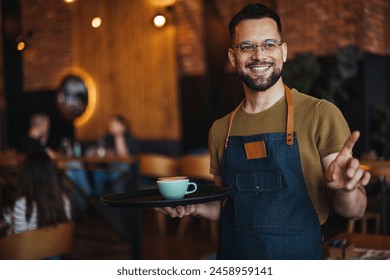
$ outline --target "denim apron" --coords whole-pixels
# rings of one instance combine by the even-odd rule
[[[241,105],[231,113],[222,166],[222,178],[224,185],[231,189],[229,196],[221,210],[219,247],[217,257],[219,259],[322,259],[321,230],[318,218],[309,196],[303,175],[301,164],[298,144],[296,135],[293,131],[293,104],[290,89],[285,86],[285,93],[287,104],[287,124],[285,133],[271,133],[248,136],[230,136],[231,129],[235,114]],[[265,148],[259,155],[248,159],[248,153],[245,146],[249,143],[260,143]]]

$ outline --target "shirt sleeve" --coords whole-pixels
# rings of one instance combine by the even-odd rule
[[[317,105],[316,117],[317,123],[315,135],[318,151],[321,158],[323,158],[333,153],[339,152],[350,135],[350,130],[348,125],[345,119],[339,109],[334,105],[327,101],[323,100]]]
[[[21,198],[16,201],[13,210],[12,220],[13,224],[13,229],[14,233],[20,233],[29,230],[36,229],[37,225],[36,208],[34,207],[31,217],[29,221],[27,221],[26,216],[26,211],[27,207],[25,198]]]
[[[66,216],[68,220],[71,220],[72,216],[71,205],[70,200],[66,197],[64,195],[64,207]]]

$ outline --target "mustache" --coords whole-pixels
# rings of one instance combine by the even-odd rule
[[[275,63],[271,62],[266,62],[254,61],[256,62],[252,62],[245,65],[247,67],[256,67],[271,66],[275,65]]]

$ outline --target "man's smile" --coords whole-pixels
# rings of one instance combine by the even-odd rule
[[[274,64],[273,63],[261,64],[257,63],[255,64],[250,64],[246,67],[248,68],[252,71],[257,73],[262,74],[271,68]]]

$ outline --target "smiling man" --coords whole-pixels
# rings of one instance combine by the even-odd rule
[[[230,62],[236,69],[242,80],[246,98],[232,113],[216,121],[210,130],[209,141],[211,160],[211,172],[214,176],[216,185],[229,187],[231,191],[228,198],[224,201],[180,207],[159,209],[175,218],[187,215],[196,215],[220,222],[220,232],[218,258],[224,259],[322,259],[320,226],[326,221],[329,210],[329,201],[328,194],[330,193],[335,211],[346,218],[358,218],[363,215],[366,207],[366,197],[364,187],[370,180],[370,174],[359,167],[359,161],[352,157],[352,149],[359,136],[359,132],[350,133],[348,126],[340,111],[331,103],[308,96],[284,85],[281,76],[283,65],[287,58],[287,43],[283,41],[281,23],[277,13],[261,4],[250,4],[233,17],[229,25],[229,29],[232,42],[228,55]]]

